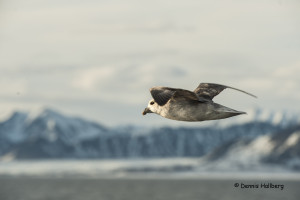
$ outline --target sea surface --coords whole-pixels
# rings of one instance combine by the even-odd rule
[[[300,196],[300,180],[270,179],[266,179],[224,178],[220,179],[216,178],[167,178],[163,177],[149,178],[144,177],[106,178],[92,178],[52,177],[0,176],[0,200],[69,200],[129,200],[197,200],[201,199],[210,200],[217,200],[221,199],[226,200],[239,199],[241,200],[246,199],[265,199],[280,200],[284,199],[295,200],[299,200]]]

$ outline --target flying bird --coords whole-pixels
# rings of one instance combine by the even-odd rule
[[[237,111],[235,110],[213,102],[213,98],[225,89],[228,88],[236,90],[244,93],[256,98],[256,96],[242,90],[227,86],[213,83],[200,83],[199,85],[193,92],[188,90],[175,88],[165,87],[153,87],[149,90],[153,99],[149,101],[148,105],[145,109],[142,114],[145,115],[148,113],[155,113],[163,117],[174,120],[183,121],[198,121],[215,120],[227,118],[242,114],[246,114],[246,112]]]

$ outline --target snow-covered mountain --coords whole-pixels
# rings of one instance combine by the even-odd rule
[[[240,121],[238,117],[224,123],[217,123],[212,127],[176,127],[146,128],[133,126],[109,128],[99,124],[75,117],[68,117],[49,109],[35,114],[16,112],[8,119],[0,124],[0,158],[5,159],[28,159],[71,158],[92,158],[96,159],[107,158],[150,158],[183,157],[201,157],[208,163],[215,163],[207,167],[210,168],[227,165],[231,163],[237,163],[237,166],[250,166],[254,163],[267,163],[286,164],[297,170],[300,154],[299,125],[298,118],[293,115],[282,113],[266,112],[258,109],[251,111],[248,120]]]
[[[16,158],[45,158],[68,157],[73,155],[73,149],[78,143],[91,138],[98,137],[107,132],[106,128],[96,123],[87,121],[80,118],[72,117],[66,117],[59,113],[49,109],[46,109],[37,113],[14,112],[9,119],[1,123],[0,124],[0,154],[15,154]]]
[[[230,171],[241,170],[241,169],[246,170],[265,169],[267,171],[273,167],[295,170],[300,170],[300,125],[277,131],[272,134],[262,135],[258,137],[251,139],[244,138],[230,141],[221,145],[205,156],[202,161],[206,165],[203,167],[207,170],[226,170]]]

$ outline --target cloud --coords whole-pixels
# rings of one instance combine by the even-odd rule
[[[298,92],[296,92],[300,90],[300,82],[299,78],[300,70],[300,62],[297,62],[289,66],[279,67],[273,70],[269,71],[269,70],[262,74],[246,78],[240,81],[240,85],[243,87],[248,88],[254,91],[258,91],[261,95],[265,96],[266,95],[271,96],[279,102],[286,101],[285,99],[296,100],[300,100],[300,96]]]
[[[299,9],[297,1],[290,0],[280,3],[271,0],[263,1],[237,1],[233,0],[217,1],[171,1],[141,2],[137,0],[123,1],[75,1],[71,3],[66,0],[38,1],[4,0],[1,8],[0,27],[0,94],[12,110],[14,105],[40,105],[46,103],[57,106],[61,102],[74,105],[73,110],[80,103],[81,111],[92,110],[90,102],[108,102],[104,105],[113,109],[116,104],[122,102],[122,106],[134,108],[147,102],[150,97],[148,88],[159,85],[184,88],[192,90],[201,82],[215,82],[240,88],[271,100],[273,105],[261,98],[260,106],[286,107],[285,102],[295,102],[299,100],[299,77],[299,33]],[[235,104],[241,102],[239,97],[228,96],[228,102]],[[14,94],[19,91],[23,96],[16,101]]]
[[[148,95],[148,89],[158,84],[159,85],[169,84],[174,80],[181,80],[185,77],[187,72],[182,68],[175,66],[162,66],[158,64],[147,63],[149,64],[130,66],[132,65],[109,67],[105,66],[101,67],[91,67],[78,70],[75,74],[71,86],[89,94],[97,94],[98,97],[104,100],[117,101],[121,100],[131,104],[144,102],[145,98],[144,94]]]
[[[300,100],[300,95],[298,91],[300,91],[300,81],[299,77],[300,71],[300,61],[290,66],[280,67],[275,70],[272,74],[272,76],[276,85],[276,90],[278,94],[282,96],[286,96],[290,98],[295,98],[299,100]]]
[[[19,80],[14,79],[16,78],[11,78],[0,76],[1,79],[0,84],[1,85],[0,96],[4,97],[7,96],[11,96],[16,97],[22,94],[23,95],[25,95],[28,91],[28,83],[27,81],[23,79]]]
[[[278,67],[280,68],[275,69],[271,76],[273,76],[277,78],[285,78],[289,79],[291,78],[299,81],[300,82],[298,74],[299,75],[300,73],[300,61],[290,66]]]
[[[115,71],[114,68],[110,67],[93,67],[91,68],[78,70],[76,73],[75,77],[72,82],[72,85],[78,88],[86,90],[92,90],[96,89],[98,85],[110,79],[111,80],[113,80]]]

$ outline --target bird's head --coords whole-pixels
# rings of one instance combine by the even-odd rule
[[[153,99],[149,101],[147,108],[146,107],[142,114],[145,115],[148,113],[158,113],[159,109],[159,106]]]

